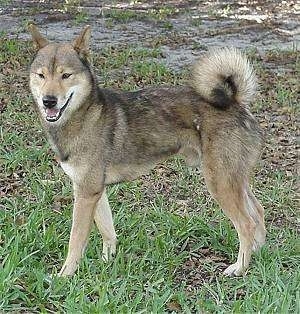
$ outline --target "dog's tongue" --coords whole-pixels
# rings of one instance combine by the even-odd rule
[[[47,116],[50,117],[54,117],[59,113],[59,109],[53,108],[47,108],[46,111]]]

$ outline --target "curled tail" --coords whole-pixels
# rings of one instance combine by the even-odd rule
[[[237,103],[241,105],[248,105],[253,99],[255,97],[257,84],[253,68],[246,57],[238,50],[234,48],[221,48],[209,52],[195,64],[192,70],[192,74],[191,85],[197,92],[216,108],[224,110],[230,107],[232,104]]]

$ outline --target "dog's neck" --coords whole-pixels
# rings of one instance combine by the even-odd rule
[[[62,162],[66,162],[70,157],[72,153],[74,147],[81,137],[84,128],[87,127],[87,122],[92,119],[95,119],[95,108],[101,106],[101,96],[95,80],[91,92],[83,103],[81,107],[70,115],[67,120],[63,121],[63,123],[56,125],[49,124],[43,121],[44,129],[45,129],[52,147],[58,158]],[[97,110],[98,116],[99,114],[99,110]]]

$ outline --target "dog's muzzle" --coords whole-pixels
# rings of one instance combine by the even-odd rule
[[[66,102],[62,108],[56,108],[57,102],[57,98],[54,96],[44,96],[43,99],[44,108],[46,115],[46,120],[50,122],[53,122],[58,121],[64,111],[68,105],[73,95],[73,91],[68,98]]]

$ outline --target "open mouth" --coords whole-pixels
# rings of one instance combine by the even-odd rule
[[[45,108],[46,118],[46,120],[50,122],[54,122],[58,120],[61,116],[64,111],[69,103],[73,95],[73,91],[68,98],[66,102],[63,107],[59,109],[54,107],[52,108]]]

